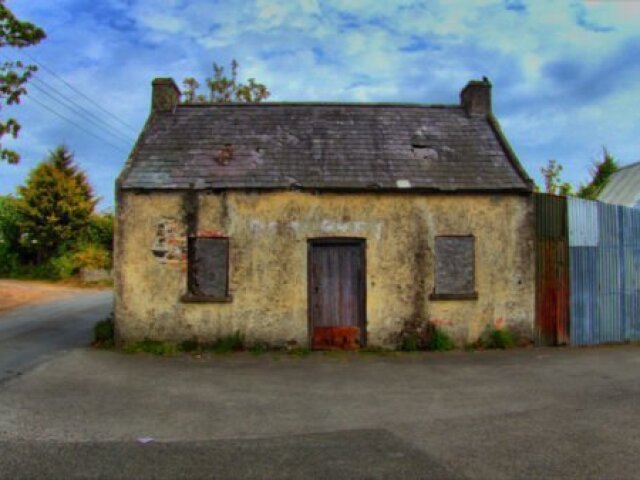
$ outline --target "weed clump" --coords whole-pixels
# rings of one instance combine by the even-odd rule
[[[203,350],[215,353],[228,353],[234,351],[240,351],[244,350],[244,336],[237,330],[234,334],[222,337],[212,343],[203,344]]]
[[[110,349],[114,347],[114,341],[115,335],[113,315],[110,315],[109,317],[98,322],[94,327],[94,340],[92,345],[98,348]]]
[[[288,355],[295,357],[300,357],[307,356],[311,354],[311,350],[309,348],[305,347],[297,347],[295,348],[290,349],[287,351]]]
[[[126,344],[123,348],[124,353],[140,353],[144,352],[162,356],[172,356],[177,354],[179,350],[177,345],[167,342],[157,340],[145,339],[144,340]]]
[[[400,346],[400,350],[407,352],[414,352],[420,350],[420,343],[418,335],[412,332],[403,336]]]
[[[189,353],[194,352],[198,350],[200,346],[196,338],[193,339],[185,340],[180,344],[179,348],[181,351]]]
[[[511,330],[505,327],[503,328],[498,328],[490,326],[487,326],[474,346],[481,349],[506,349],[515,347],[517,342]]]
[[[435,327],[432,333],[427,344],[427,350],[436,351],[449,351],[455,349],[455,344],[451,337],[447,333]]]
[[[455,344],[451,337],[434,323],[430,321],[422,322],[413,321],[406,322],[400,335],[399,350],[409,352],[413,352],[422,350],[437,351],[447,351],[455,348]]]
[[[260,342],[256,342],[249,347],[248,350],[252,353],[256,355],[266,353],[271,350],[271,348],[268,343],[258,341]]]

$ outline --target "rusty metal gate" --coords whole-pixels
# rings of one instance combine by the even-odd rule
[[[309,240],[308,275],[309,322],[309,330],[313,349],[355,349],[365,344],[366,339],[365,286],[365,241],[361,239],[339,238],[326,238]]]
[[[543,194],[534,194],[536,246],[536,296],[535,337],[537,345],[557,345],[569,343],[569,254],[567,212],[567,203],[565,197]]]

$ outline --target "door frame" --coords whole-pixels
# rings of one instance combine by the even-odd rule
[[[358,323],[360,330],[360,348],[366,347],[368,338],[367,325],[367,286],[366,282],[367,274],[367,259],[366,253],[367,249],[366,238],[356,237],[315,237],[307,239],[307,316],[308,344],[310,349],[313,344],[313,321],[312,316],[311,267],[312,250],[315,245],[344,245],[359,246],[362,256],[362,271],[359,279],[361,291],[361,317]]]

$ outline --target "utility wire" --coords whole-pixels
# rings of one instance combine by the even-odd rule
[[[117,127],[107,122],[93,112],[78,103],[72,98],[68,97],[54,87],[41,80],[36,76],[32,76],[29,80],[29,85],[48,97],[59,105],[69,110],[75,115],[85,117],[79,120],[85,120],[92,123],[99,128],[100,132],[104,132],[110,135],[116,140],[129,146],[136,140]],[[0,54],[0,60],[9,61],[5,56]],[[61,98],[59,99],[53,96],[51,92]]]
[[[114,144],[110,141],[99,135],[87,129],[81,125],[61,114],[32,95],[28,95],[26,98],[32,100],[41,107],[45,109],[64,120],[90,135],[108,144],[115,149],[125,154],[129,153],[120,147]]]
[[[54,71],[36,59],[28,53],[26,51],[22,51],[23,54],[43,69],[65,84],[69,88],[81,96],[94,105],[100,110],[108,115],[115,120],[135,133],[137,133],[137,129],[129,124],[123,121],[115,115],[104,108],[96,102],[68,82]]]
[[[45,83],[38,81],[36,77],[32,77],[29,81],[29,85],[42,93],[58,104],[68,109],[75,114],[78,114],[101,130],[110,135],[119,141],[129,144],[135,141],[133,138],[127,136],[114,128],[104,124],[99,123],[100,119],[96,117],[89,111],[76,103]],[[57,99],[51,92],[51,91],[63,99]],[[50,88],[49,91],[42,86]],[[77,108],[73,108],[75,104]]]

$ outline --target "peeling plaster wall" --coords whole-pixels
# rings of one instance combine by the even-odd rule
[[[534,276],[532,203],[530,197],[505,195],[317,194],[299,192],[252,193],[229,191],[222,194],[201,193],[197,196],[180,193],[139,194],[121,191],[116,236],[116,293],[115,306],[117,333],[120,340],[128,341],[147,337],[175,341],[195,337],[201,340],[211,340],[238,330],[250,341],[260,340],[279,345],[292,339],[305,346],[308,341],[307,294],[307,238],[347,236],[366,238],[367,333],[369,345],[393,346],[405,321],[431,320],[451,334],[459,344],[475,340],[487,325],[508,325],[531,337],[534,317]],[[186,261],[161,261],[155,251],[160,224],[171,225],[171,232],[210,231],[230,237],[229,293],[234,297],[231,303],[181,303],[180,298],[186,291]],[[475,236],[475,280],[478,300],[429,300],[434,280],[434,251],[435,235],[470,234]],[[190,213],[194,200],[198,207],[197,216]],[[171,243],[182,246],[180,238],[173,237]]]

